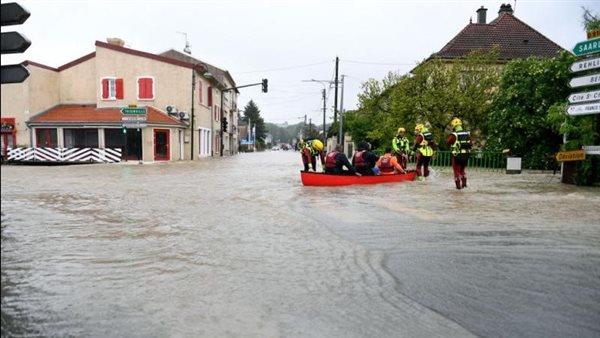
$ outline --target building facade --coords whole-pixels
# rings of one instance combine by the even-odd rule
[[[55,68],[29,61],[23,63],[30,71],[29,79],[19,84],[3,84],[1,102],[3,152],[6,148],[17,146],[59,148],[102,148],[117,147],[123,149],[123,160],[163,161],[196,159],[219,155],[221,151],[221,132],[222,110],[220,102],[221,91],[233,82],[226,83],[208,73],[209,67],[201,62],[187,62],[176,58],[144,52],[124,47],[124,42],[119,39],[108,39],[108,43],[96,41],[95,51],[60,67]],[[121,109],[130,107],[139,113],[138,122],[125,121]],[[225,155],[235,154],[237,150],[237,139],[224,132],[228,136]],[[227,96],[228,112],[236,106],[237,93]],[[228,128],[235,131],[237,120],[232,118],[228,122]],[[235,144],[231,144],[230,139],[236,139]]]

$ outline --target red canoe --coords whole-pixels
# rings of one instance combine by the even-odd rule
[[[386,175],[374,176],[337,175],[321,173],[301,171],[301,179],[304,186],[341,186],[357,184],[372,184],[385,183],[409,181],[414,181],[416,177],[416,171],[410,171],[405,174]]]

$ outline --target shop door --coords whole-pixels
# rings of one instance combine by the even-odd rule
[[[156,129],[154,132],[154,156],[155,160],[160,161],[166,161],[170,159],[169,152],[169,130]]]
[[[142,161],[142,133],[141,129],[126,129],[126,144],[125,159],[127,160]]]

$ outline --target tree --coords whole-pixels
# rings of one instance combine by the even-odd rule
[[[442,148],[446,129],[452,117],[456,116],[461,118],[474,135],[479,135],[491,105],[495,89],[498,85],[501,71],[496,63],[498,53],[494,50],[487,53],[473,53],[464,58],[448,63],[438,59],[429,60],[416,67],[411,75],[388,74],[382,81],[371,79],[363,84],[363,91],[359,96],[359,109],[347,113],[346,128],[355,140],[367,140],[380,149],[389,144],[398,127],[404,127],[409,131],[418,123],[427,124]]]
[[[570,54],[565,52],[554,58],[530,58],[510,61],[505,67],[496,99],[493,104],[492,110],[485,129],[489,137],[487,147],[493,150],[510,149],[513,154],[523,157],[523,167],[534,169],[550,169],[554,162],[551,158],[559,149],[563,139],[548,120],[548,113],[553,105],[565,103],[570,91],[568,84],[570,77],[569,66],[576,59]]]
[[[251,99],[244,108],[244,119],[252,124],[252,127],[255,128],[256,136],[256,141],[259,147],[260,148],[264,148],[265,144],[266,131],[265,124],[263,119],[260,115],[260,111],[257,105]]]

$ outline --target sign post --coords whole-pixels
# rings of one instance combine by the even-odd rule
[[[147,122],[147,111],[146,107],[128,107],[121,109],[122,116],[122,120],[123,128],[136,129],[143,128],[147,127],[146,120]]]

